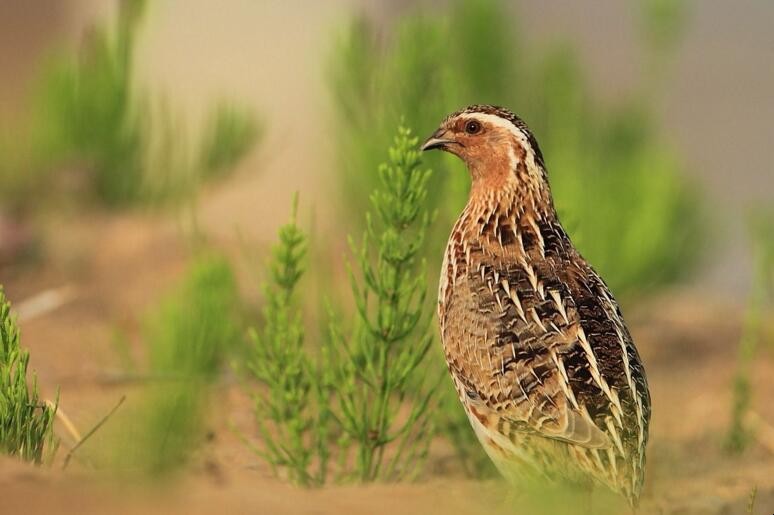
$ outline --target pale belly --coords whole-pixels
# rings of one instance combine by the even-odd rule
[[[574,466],[573,460],[568,459],[573,446],[557,441],[527,434],[506,436],[496,431],[497,424],[496,415],[491,413],[487,414],[480,408],[466,402],[465,410],[471,425],[479,441],[487,454],[503,477],[515,485],[527,486],[532,482],[576,481],[582,478],[584,474]]]

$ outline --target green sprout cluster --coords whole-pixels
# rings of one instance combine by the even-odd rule
[[[54,441],[53,426],[57,405],[46,404],[39,397],[36,379],[33,375],[31,386],[27,383],[27,376],[29,361],[29,352],[20,347],[20,333],[2,288],[0,288],[0,452],[39,464],[44,461],[44,453],[47,448],[53,452]]]

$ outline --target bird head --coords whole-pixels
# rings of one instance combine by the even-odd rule
[[[542,154],[535,138],[525,123],[513,113],[504,108],[488,105],[473,105],[448,116],[422,146],[422,150],[440,149],[455,155],[465,162],[472,176],[474,188],[501,188],[508,185],[527,187],[541,190],[547,187]]]

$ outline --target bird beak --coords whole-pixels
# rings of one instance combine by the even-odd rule
[[[440,128],[428,138],[421,147],[421,150],[424,151],[436,149],[440,149],[445,150],[448,144],[455,143],[455,141],[446,137],[444,137],[447,133],[446,129]]]

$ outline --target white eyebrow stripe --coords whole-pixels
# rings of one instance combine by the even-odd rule
[[[510,121],[493,114],[474,112],[476,113],[466,113],[461,116],[465,119],[475,119],[482,122],[486,122],[504,129],[507,130],[517,138],[519,142],[527,148],[531,146],[525,133]]]

